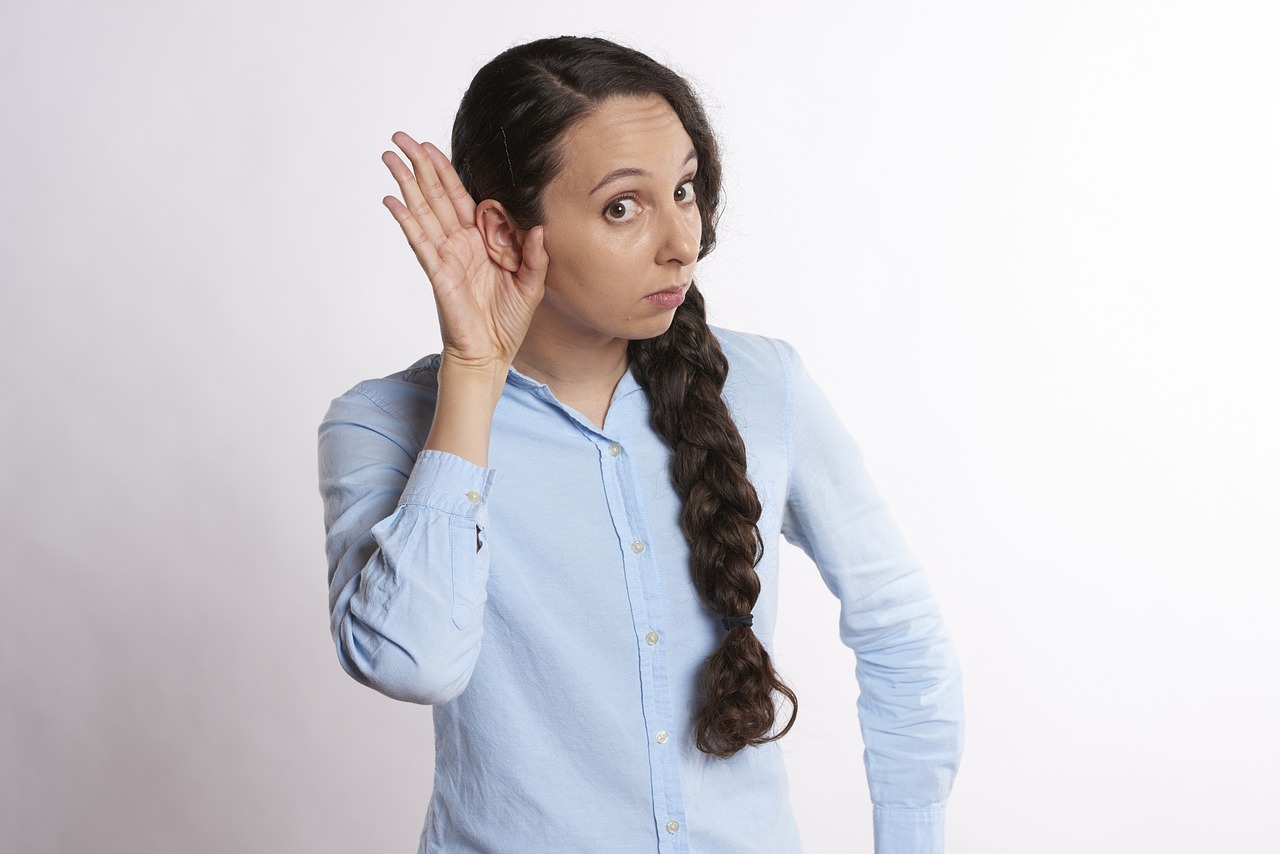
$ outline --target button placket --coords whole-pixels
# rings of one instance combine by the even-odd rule
[[[649,735],[648,748],[652,763],[653,819],[670,834],[660,850],[674,854],[687,854],[687,835],[680,833],[684,805],[679,766],[680,753],[666,747],[673,734],[660,727],[673,721],[671,689],[666,659],[659,645],[661,638],[656,626],[663,624],[661,570],[653,563],[652,534],[648,527],[641,480],[632,464],[640,462],[618,442],[603,443],[597,439],[601,472],[614,521],[621,540],[625,579],[629,591],[637,642],[645,640],[638,648],[652,652],[644,658],[641,670],[641,704]]]

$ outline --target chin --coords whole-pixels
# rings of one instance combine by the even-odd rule
[[[659,337],[670,329],[674,319],[674,310],[651,319],[647,322],[639,325],[639,329],[632,330],[630,334],[622,336],[630,340],[645,340]]]

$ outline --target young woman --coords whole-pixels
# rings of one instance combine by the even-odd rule
[[[685,80],[644,55],[601,39],[565,37],[513,47],[480,70],[463,98],[453,129],[452,157],[398,132],[384,159],[402,195],[385,199],[431,281],[443,338],[443,350],[392,376],[362,383],[335,401],[320,429],[320,470],[326,517],[332,627],[341,664],[358,680],[394,698],[435,705],[436,779],[419,851],[446,854],[669,852],[784,854],[801,851],[777,743],[794,722],[797,699],[775,671],[768,651],[775,622],[779,534],[805,548],[842,604],[841,634],[858,655],[859,704],[879,852],[942,852],[944,807],[959,758],[961,707],[958,669],[933,598],[861,466],[859,453],[791,347],[779,341],[708,327],[693,271],[714,244],[721,178],[717,145],[702,108]]]

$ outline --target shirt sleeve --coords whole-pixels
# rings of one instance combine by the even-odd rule
[[[357,389],[334,401],[319,430],[320,491],[324,502],[329,583],[330,624],[341,665],[353,678],[396,699],[427,704],[447,702],[464,690],[479,654],[488,565],[485,531],[493,472],[441,451],[421,451],[417,430],[386,404]]]
[[[911,555],[867,473],[859,449],[790,346],[779,342],[789,363],[791,428],[788,438],[790,469],[782,534],[812,557],[824,580],[841,602],[840,632],[843,642],[857,653],[858,711],[865,747],[864,758],[874,811],[876,854],[940,854],[944,849],[945,807],[962,752],[963,722],[961,679],[957,658],[923,571]]]

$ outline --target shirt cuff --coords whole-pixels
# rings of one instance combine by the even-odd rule
[[[945,834],[945,806],[921,808],[875,806],[873,811],[874,821],[875,854],[942,854],[944,850]]]
[[[477,519],[488,500],[496,470],[480,467],[455,455],[435,450],[424,450],[418,456],[400,499],[399,505],[420,505],[445,513],[465,517],[473,520]]]

